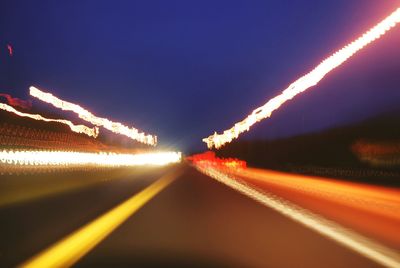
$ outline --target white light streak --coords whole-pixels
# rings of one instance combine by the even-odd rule
[[[31,86],[30,89],[30,95],[63,110],[75,112],[80,118],[97,126],[103,127],[117,134],[120,134],[142,143],[155,146],[157,143],[157,137],[152,135],[147,135],[143,132],[139,132],[136,128],[126,126],[118,122],[114,122],[110,120],[105,118],[97,117],[87,110],[76,104],[65,101],[60,99],[49,93],[44,92],[35,87]]]
[[[83,125],[74,125],[71,121],[62,119],[49,119],[37,114],[33,114],[21,112],[16,110],[16,109],[9,105],[2,103],[0,103],[0,109],[5,111],[10,112],[22,117],[25,117],[40,121],[61,123],[69,126],[72,131],[78,133],[82,133],[95,138],[97,137],[99,133],[99,129],[97,127],[91,128],[88,127]]]
[[[207,144],[208,148],[214,147],[219,148],[225,144],[230,142],[234,139],[238,138],[240,134],[249,130],[251,126],[260,121],[271,116],[272,112],[276,110],[287,101],[291,99],[300,93],[315,85],[328,73],[346,61],[357,52],[373,41],[379,38],[389,30],[397,25],[400,21],[400,7],[396,11],[354,41],[333,54],[324,60],[314,69],[291,84],[279,95],[271,99],[262,106],[256,109],[248,116],[243,120],[237,123],[231,128],[225,131],[221,134],[215,133],[202,140]]]
[[[180,162],[182,156],[180,152],[165,152],[145,153],[129,154],[107,153],[68,152],[60,151],[38,151],[16,150],[2,150],[0,153],[0,163],[4,164],[13,165],[47,166],[91,166],[114,167],[125,167],[147,165],[153,165],[160,166]]]

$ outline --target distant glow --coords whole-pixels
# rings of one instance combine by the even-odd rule
[[[181,152],[164,152],[148,153],[128,154],[106,153],[67,152],[61,151],[40,151],[6,150],[2,150],[0,153],[0,163],[14,165],[28,165],[41,166],[45,165],[82,166],[89,166],[87,165],[110,167],[124,167],[146,165],[155,165],[159,166],[173,163],[177,163],[181,161]]]
[[[28,101],[19,99],[19,98],[12,97],[11,95],[3,93],[0,93],[0,96],[6,98],[7,101],[10,105],[15,107],[16,106],[27,110],[31,109],[32,105],[32,103],[29,99]]]
[[[82,133],[95,138],[98,136],[99,131],[97,127],[91,128],[88,127],[83,125],[74,125],[71,121],[62,119],[49,119],[37,114],[33,114],[25,113],[18,111],[11,106],[3,103],[0,103],[0,109],[5,111],[10,112],[22,117],[25,117],[40,121],[61,123],[69,126],[72,131],[78,133]]]
[[[7,48],[10,56],[13,56],[13,49],[11,45],[9,44],[7,44]]]
[[[207,145],[209,149],[213,147],[219,148],[225,144],[230,142],[242,133],[249,130],[251,126],[260,121],[271,116],[271,113],[279,108],[283,104],[294,97],[298,94],[317,84],[325,75],[343,63],[353,55],[371,42],[379,38],[400,22],[400,7],[396,11],[365,33],[360,37],[321,62],[317,67],[291,84],[279,95],[271,99],[262,106],[256,109],[247,117],[243,120],[237,123],[231,128],[225,131],[221,134],[215,133],[204,139],[203,140]]]
[[[188,160],[195,164],[206,165],[212,167],[225,169],[236,170],[241,170],[246,169],[247,165],[246,161],[234,158],[224,158],[216,157],[215,153],[211,151],[209,151],[202,153],[193,155],[186,158]]]
[[[118,122],[114,122],[109,120],[109,119],[97,117],[87,110],[76,104],[71,103],[60,99],[49,93],[44,92],[32,86],[30,88],[30,93],[32,96],[63,110],[71,111],[77,114],[80,118],[97,126],[101,126],[117,134],[124,135],[132,139],[142,143],[155,146],[157,143],[157,137],[152,135],[147,135],[143,132],[139,132],[136,128],[126,126]]]
[[[253,199],[268,207],[305,226],[341,244],[386,267],[400,267],[400,257],[399,253],[365,237],[357,233],[345,228],[340,225],[328,220],[309,211],[299,207],[292,203],[275,196],[270,193],[263,192],[230,175],[228,175],[208,166],[196,165],[198,170],[224,184]]]

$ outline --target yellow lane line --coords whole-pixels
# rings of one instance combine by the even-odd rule
[[[152,198],[160,192],[182,174],[183,170],[179,169],[165,175],[155,182],[108,212],[89,223],[47,249],[20,265],[20,267],[38,267],[42,268],[49,267],[69,267],[75,263],[92,249],[145,204]]]

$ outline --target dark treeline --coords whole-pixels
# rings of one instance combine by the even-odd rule
[[[307,167],[311,166],[322,167],[347,168],[369,168],[369,164],[360,161],[358,156],[352,149],[355,143],[360,141],[375,142],[387,142],[387,141],[400,143],[400,116],[396,115],[383,115],[360,123],[347,126],[339,127],[316,133],[275,140],[252,140],[254,141],[243,140],[235,141],[216,151],[217,155],[221,157],[235,157],[246,160],[250,166],[277,169],[287,169],[294,166],[301,167]],[[390,166],[391,170],[400,170],[399,166]]]

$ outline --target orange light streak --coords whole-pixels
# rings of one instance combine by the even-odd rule
[[[270,192],[264,191],[247,183],[238,177],[231,175],[212,167],[207,164],[196,164],[195,166],[199,171],[228,186],[264,205],[301,224],[310,229],[315,231],[324,236],[331,239],[344,246],[386,267],[400,267],[400,256],[399,252],[391,248],[385,246],[337,223],[327,219],[319,215],[297,205]]]
[[[283,197],[290,199],[294,197],[294,192],[308,198],[312,197],[319,200],[327,200],[337,205],[344,206],[353,210],[362,211],[372,215],[376,219],[380,216],[400,224],[400,190],[384,187],[337,180],[327,178],[313,177],[308,176],[254,168],[248,168],[245,170],[233,170],[232,173],[239,177],[260,187],[264,187],[272,192],[275,190]],[[386,227],[386,233],[389,233],[390,238],[396,241],[396,244],[400,245],[400,234],[397,230],[391,234]],[[363,226],[368,225],[364,221]],[[317,202],[314,206],[319,207]],[[302,202],[302,200],[296,202]]]
[[[152,135],[147,135],[135,128],[126,126],[118,122],[114,122],[109,120],[109,119],[97,117],[87,110],[76,104],[61,100],[50,93],[44,92],[35,87],[31,86],[30,89],[30,95],[63,110],[71,111],[77,114],[80,118],[97,126],[101,126],[113,132],[114,133],[124,135],[132,139],[142,143],[155,146],[157,143],[157,137]]]
[[[10,112],[22,117],[25,117],[40,121],[61,123],[69,126],[72,131],[78,133],[86,134],[87,135],[95,138],[97,137],[99,133],[99,129],[97,127],[91,128],[88,127],[83,125],[76,125],[71,122],[72,121],[61,119],[52,119],[46,118],[38,114],[33,114],[25,113],[18,111],[11,106],[3,103],[0,103],[0,109],[5,111]]]
[[[217,132],[202,140],[207,144],[208,148],[219,148],[225,144],[230,142],[234,139],[238,138],[240,134],[249,130],[251,126],[260,121],[271,116],[272,112],[276,110],[287,101],[291,99],[300,93],[315,85],[327,74],[334,69],[339,66],[356,53],[370,43],[379,38],[389,30],[397,25],[400,21],[400,7],[378,24],[365,33],[360,37],[333,54],[324,60],[310,72],[300,78],[291,84],[279,95],[271,99],[262,106],[257,108],[248,116],[243,120],[237,123],[231,128],[218,135]]]

